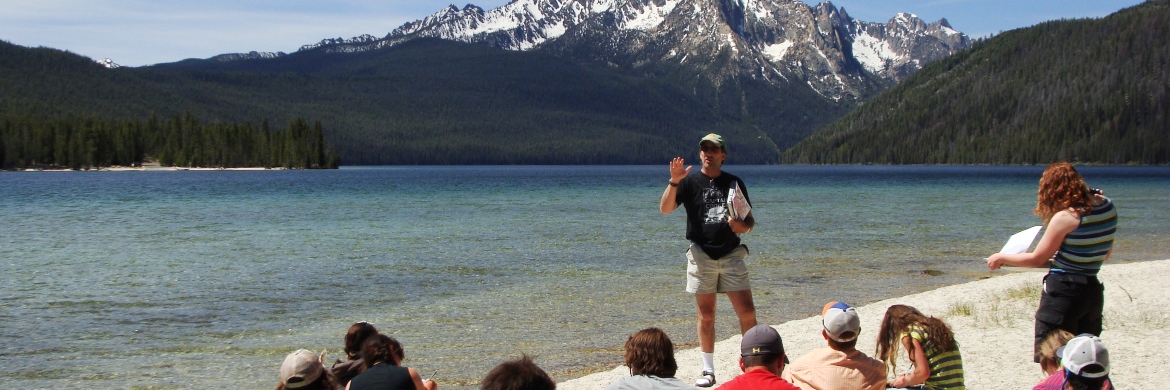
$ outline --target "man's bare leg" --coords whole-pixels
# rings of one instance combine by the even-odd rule
[[[756,314],[751,290],[732,291],[726,293],[736,313],[740,323],[742,334],[749,330],[757,325]],[[712,303],[712,309],[714,309],[714,303]],[[712,337],[714,335],[712,327]]]
[[[695,294],[698,312],[698,323],[697,328],[701,351],[710,353],[714,351],[715,337],[714,326],[715,322],[716,300],[716,293],[710,293],[708,294]]]
[[[714,385],[715,381],[713,373],[713,356],[715,340],[715,333],[714,328],[716,304],[716,293],[708,293],[706,294],[695,294],[698,314],[698,322],[697,327],[704,367],[703,374],[695,384],[699,387],[709,387]]]

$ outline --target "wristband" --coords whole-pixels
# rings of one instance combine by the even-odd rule
[[[672,187],[677,187],[678,185],[679,184],[668,180],[668,185]]]

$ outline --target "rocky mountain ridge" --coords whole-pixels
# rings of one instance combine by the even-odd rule
[[[451,5],[421,20],[406,23],[382,38],[364,35],[350,39],[327,39],[300,49],[351,52],[382,48],[425,37],[484,44],[508,50],[547,50],[576,59],[634,68],[657,67],[665,63],[685,66],[715,81],[729,77],[749,77],[775,84],[806,84],[822,96],[835,101],[859,99],[872,92],[870,74],[887,83],[895,83],[934,60],[948,56],[971,45],[970,37],[953,29],[945,19],[928,24],[910,13],[899,13],[883,24],[856,20],[828,1],[812,7],[799,0],[517,0],[489,11],[470,4],[461,9]]]

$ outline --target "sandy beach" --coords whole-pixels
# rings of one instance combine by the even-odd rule
[[[1038,302],[1044,269],[1007,269],[990,278],[858,306],[863,326],[857,348],[872,356],[879,322],[887,307],[893,304],[906,304],[944,320],[951,326],[960,345],[964,362],[966,386],[970,389],[1029,389],[1044,377],[1038,365],[1032,362],[1033,316]],[[1170,260],[1104,265],[1099,277],[1105,287],[1105,323],[1101,338],[1111,353],[1111,377],[1118,389],[1145,389],[1160,388],[1156,370],[1170,365],[1170,337],[1163,333],[1170,322],[1170,290],[1156,275],[1170,274]],[[823,346],[819,316],[773,325],[779,331],[790,359],[795,359],[813,349]],[[739,335],[716,343],[716,370],[719,383],[725,383],[739,374],[738,358]],[[620,366],[611,370],[559,383],[558,388],[564,390],[596,390],[629,373],[626,367]],[[701,370],[697,348],[677,351],[678,377],[690,383]],[[907,370],[910,364],[904,358],[896,365],[899,372]],[[770,304],[757,299],[757,306]],[[760,322],[769,323],[767,318],[759,318]]]

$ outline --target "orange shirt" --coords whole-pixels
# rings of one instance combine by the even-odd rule
[[[882,390],[886,388],[887,380],[887,373],[885,364],[879,360],[871,358],[859,351],[855,350],[849,353],[838,351],[828,347],[816,349],[797,359],[785,367],[782,377],[788,381],[804,390],[827,390],[850,389]]]

